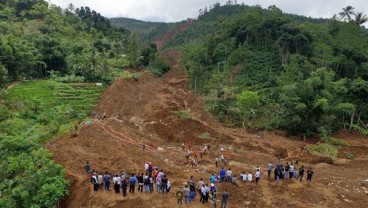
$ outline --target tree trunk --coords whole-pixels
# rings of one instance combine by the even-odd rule
[[[354,120],[355,113],[353,112],[351,116],[350,125],[349,131],[350,130],[351,132],[352,128],[352,127]]]

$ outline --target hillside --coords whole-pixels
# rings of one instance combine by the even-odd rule
[[[170,23],[152,22],[137,20],[129,18],[122,18],[118,17],[120,18],[110,18],[110,21],[112,25],[118,28],[123,28],[128,30],[136,34],[143,40],[150,40],[158,37],[168,32],[178,26],[181,23]]]
[[[260,138],[254,133],[234,128],[225,128],[207,112],[201,100],[189,91],[188,75],[176,61],[179,57],[177,52],[172,51],[165,54],[173,60],[171,71],[164,75],[163,79],[158,79],[147,73],[143,73],[136,79],[119,79],[105,91],[95,109],[98,115],[107,114],[107,120],[92,119],[88,124],[81,125],[76,137],[66,136],[51,142],[47,147],[53,152],[55,160],[66,168],[68,177],[72,182],[69,196],[65,199],[63,207],[108,207],[117,208],[122,206],[133,207],[162,207],[169,208],[176,207],[175,191],[193,175],[196,182],[202,177],[207,184],[211,173],[218,174],[220,167],[231,168],[236,176],[244,171],[253,173],[258,164],[262,173],[260,184],[238,181],[237,186],[226,183],[215,183],[220,195],[226,189],[231,194],[228,207],[296,207],[344,207],[348,206],[363,208],[368,203],[366,195],[368,189],[360,186],[366,176],[365,169],[367,164],[368,139],[359,135],[342,131],[334,136],[348,143],[347,147],[339,148],[339,159],[331,159],[325,156],[315,156],[304,153],[299,148],[304,144],[314,146],[317,142],[310,139],[306,142],[285,136],[282,132],[262,132]],[[110,190],[94,192],[83,168],[86,159],[90,162],[92,168],[101,173],[107,171],[111,174],[125,172],[129,175],[144,172],[144,164],[148,161],[162,169],[171,182],[172,190],[169,194],[130,192],[125,197]],[[277,182],[273,179],[267,180],[266,163],[271,160],[274,165],[278,162],[277,158],[283,158],[282,163],[300,161],[299,166],[312,167],[315,173],[312,182],[300,182],[294,179]],[[205,144],[210,145],[210,153],[198,158],[198,167],[191,167],[185,157],[190,142],[193,146],[192,151],[199,152],[203,150]],[[230,164],[215,167],[214,161],[220,154],[220,147],[224,147],[224,158],[230,160]],[[213,207],[210,203],[200,204],[198,194],[191,207]],[[346,159],[345,152],[350,152],[356,156],[354,160]],[[146,149],[142,150],[141,144],[145,144]],[[182,143],[186,145],[182,151]]]

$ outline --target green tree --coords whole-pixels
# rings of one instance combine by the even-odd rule
[[[251,117],[256,113],[256,108],[259,103],[260,98],[256,92],[245,90],[237,97],[237,104],[241,113],[243,116],[243,128],[245,128],[245,124],[248,120],[248,125],[246,126],[249,126],[249,122]]]

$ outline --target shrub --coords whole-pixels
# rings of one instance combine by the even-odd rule
[[[313,155],[329,157],[329,158],[336,159],[338,158],[338,149],[334,146],[330,144],[324,143],[318,145],[317,146],[313,145],[307,147],[309,153]]]
[[[181,111],[172,111],[172,114],[184,119],[195,119],[195,118],[189,111],[185,110]]]

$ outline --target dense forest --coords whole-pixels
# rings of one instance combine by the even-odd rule
[[[271,6],[266,9],[257,6],[233,5],[231,2],[222,6],[218,3],[207,9],[200,10],[200,15],[192,27],[179,35],[168,44],[168,48],[176,47],[182,50],[182,62],[190,74],[191,86],[194,92],[202,94],[209,109],[221,121],[231,125],[236,125],[254,129],[286,129],[290,134],[299,135],[304,137],[320,134],[324,139],[332,132],[341,128],[348,128],[367,133],[368,111],[366,107],[368,100],[368,50],[368,30],[361,25],[367,21],[366,15],[355,13],[353,6],[345,8],[331,19],[316,19],[283,13],[277,6]]]

